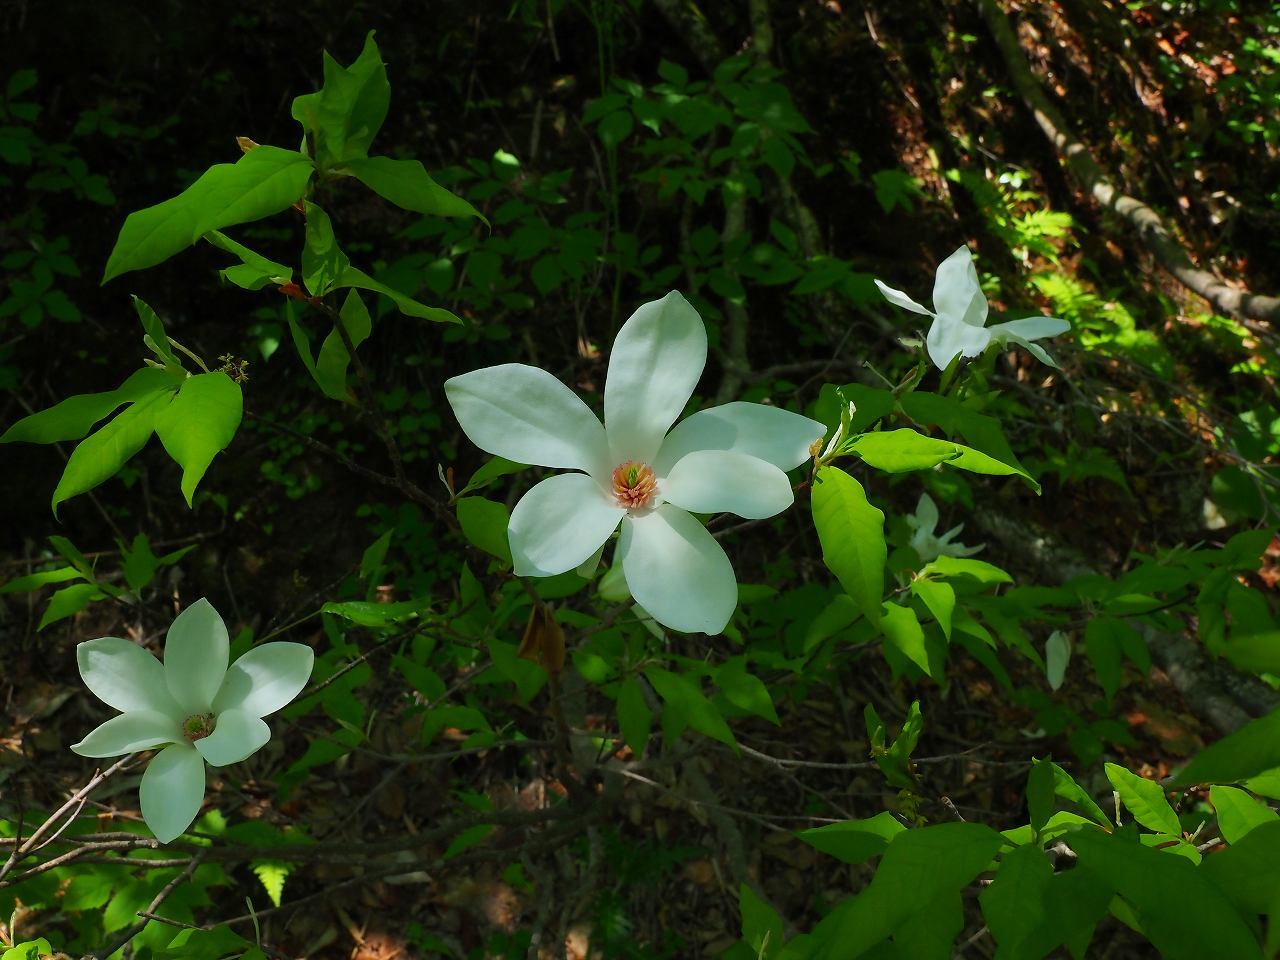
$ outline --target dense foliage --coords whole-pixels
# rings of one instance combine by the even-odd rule
[[[3,583],[6,718],[0,743],[0,933],[5,957],[727,957],[733,960],[1074,956],[1273,957],[1280,953],[1280,540],[1280,417],[1274,224],[1280,168],[1280,11],[1237,2],[923,5],[552,3],[505,8],[307,5],[301,10],[80,7],[73,34],[49,10],[0,11],[14,39],[0,109],[0,264],[7,543]]]

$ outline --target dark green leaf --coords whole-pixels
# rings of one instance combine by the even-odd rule
[[[885,811],[869,819],[840,822],[801,831],[797,834],[798,838],[819,850],[852,865],[861,864],[882,853],[896,836],[907,829],[891,812]]]
[[[512,561],[507,531],[510,520],[509,511],[504,504],[481,497],[465,497],[456,501],[457,516],[463,533],[470,543],[502,561],[505,565],[510,566]]]
[[[1247,724],[1239,730],[1212,744],[1189,762],[1173,779],[1169,786],[1175,788],[1204,783],[1233,783],[1280,767],[1280,709]]]

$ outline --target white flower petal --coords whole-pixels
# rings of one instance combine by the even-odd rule
[[[808,460],[810,446],[825,434],[825,426],[819,422],[790,411],[755,403],[736,401],[697,412],[680,422],[664,440],[653,467],[659,478],[665,477],[679,460],[695,450],[731,450],[762,459],[783,470],[793,469]]]
[[[143,711],[157,711],[179,720],[185,715],[170,695],[166,686],[163,664],[157,658],[136,644],[123,638],[105,637],[82,642],[76,646],[77,661],[82,678],[91,692],[106,704],[122,712]]]
[[[611,469],[604,430],[596,416],[576,394],[545,370],[522,364],[506,364],[473,371],[447,380],[444,385],[446,396],[464,433],[478,448],[520,463],[597,473]]]
[[[1070,323],[1062,319],[1046,316],[1034,316],[992,325],[989,329],[998,336],[1015,336],[1026,341],[1061,335],[1070,330]]]
[[[304,644],[289,642],[270,642],[249,650],[229,667],[220,689],[212,702],[211,709],[216,714],[233,709],[243,710],[255,717],[263,717],[277,711],[294,699],[307,683],[313,669],[314,657],[312,649]]]
[[[921,315],[932,316],[932,312],[915,301],[902,291],[888,286],[877,279],[874,283],[886,299],[892,303],[904,309]]]
[[[181,612],[174,620],[167,634],[164,655],[164,678],[170,694],[187,715],[207,713],[224,679],[229,655],[229,641],[227,629],[222,619],[207,599],[201,598]]]
[[[218,714],[213,732],[208,736],[195,741],[194,747],[209,764],[216,767],[225,766],[245,759],[266,744],[270,738],[270,730],[266,723],[249,711],[242,709],[231,709]]]
[[[609,499],[594,479],[581,473],[570,473],[550,477],[539,482],[526,493],[512,512],[508,532],[515,573],[520,576],[552,576],[575,568],[591,557],[605,542],[627,511]]]
[[[620,329],[610,355],[604,398],[605,425],[614,464],[630,459],[652,464],[666,433],[688,402],[705,366],[707,347],[706,329],[695,309],[676,291],[659,300],[641,305]]]
[[[661,494],[664,500],[692,513],[730,512],[747,519],[761,519],[773,516],[787,509],[795,501],[790,481],[778,467],[759,458],[735,451],[719,450],[699,450],[690,453],[677,462],[661,486]]]
[[[982,294],[972,256],[967,246],[961,246],[939,265],[936,272],[933,294],[934,308],[938,315],[956,319],[967,318],[973,306],[975,296],[982,298],[983,316],[985,321],[985,298]]]
[[[674,630],[717,634],[725,628],[737,605],[737,582],[729,559],[716,541],[692,515],[670,504],[665,504],[644,516],[627,516],[623,523],[618,552],[632,596],[656,621]]]
[[[926,346],[930,357],[939,370],[945,370],[956,356],[974,357],[980,355],[991,341],[991,332],[985,328],[971,325],[940,314],[934,321],[926,335]]]
[[[1043,363],[1055,368],[1059,366],[1056,361],[1048,351],[1036,343],[1013,334],[1006,334],[1003,339],[1021,346],[1032,354]]]
[[[182,834],[196,818],[204,798],[205,786],[204,760],[196,749],[184,742],[167,747],[152,759],[142,778],[139,791],[142,815],[147,825],[162,843],[170,842]]]
[[[939,512],[935,502],[926,491],[920,496],[914,517],[908,519],[913,519],[918,529],[925,530],[930,533],[934,531],[939,520]]]
[[[164,744],[183,741],[180,723],[172,716],[150,710],[137,710],[121,714],[99,725],[78,743],[71,746],[73,751],[83,756],[96,758],[118,756]]]

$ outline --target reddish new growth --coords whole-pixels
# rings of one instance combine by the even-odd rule
[[[612,474],[612,492],[618,504],[626,509],[637,509],[649,506],[657,490],[657,479],[651,467],[646,464],[627,461],[615,468]]]

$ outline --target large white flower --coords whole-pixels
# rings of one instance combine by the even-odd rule
[[[205,762],[217,767],[239,762],[266,745],[271,732],[261,718],[282,708],[302,690],[311,674],[314,656],[309,646],[288,642],[270,642],[251,649],[228,667],[229,641],[225,624],[209,602],[201,598],[174,619],[166,639],[163,662],[136,644],[122,638],[106,637],[83,642],[77,645],[77,661],[84,682],[101,701],[122,712],[93,730],[70,749],[86,757],[111,757],[166,745],[150,762],[139,786],[142,817],[159,840],[169,842],[184,832],[198,814],[205,792]]]
[[[1040,316],[1004,322],[987,327],[988,302],[981,290],[969,248],[961,246],[938,266],[933,292],[934,311],[929,310],[902,292],[875,279],[877,286],[886,299],[904,309],[934,318],[925,340],[930,359],[944,371],[957,356],[977,357],[992,343],[1013,342],[1025,348],[1044,363],[1056,367],[1056,363],[1045,349],[1032,341],[1061,334],[1070,329],[1070,323],[1059,318]]]
[[[929,562],[943,556],[961,558],[973,556],[985,548],[985,544],[970,547],[952,540],[963,530],[964,524],[960,524],[940,535],[935,533],[940,517],[937,505],[927,493],[922,493],[914,515],[906,515],[904,519],[912,532],[909,543],[923,562]]]
[[[604,394],[604,427],[582,400],[548,372],[523,364],[507,364],[474,371],[445,381],[445,392],[464,432],[479,448],[517,462],[578,471],[545,478],[529,490],[513,510],[508,533],[517,575],[549,576],[574,569],[595,556],[621,522],[618,556],[634,600],[659,622],[675,630],[720,633],[737,604],[737,582],[726,553],[691,513],[729,512],[748,519],[773,517],[794,502],[786,473],[810,458],[809,446],[824,434],[823,425],[799,414],[755,403],[733,402],[695,413],[671,430],[697,384],[706,362],[707,336],[701,317],[678,292],[639,307],[619,331],[610,356]]]

